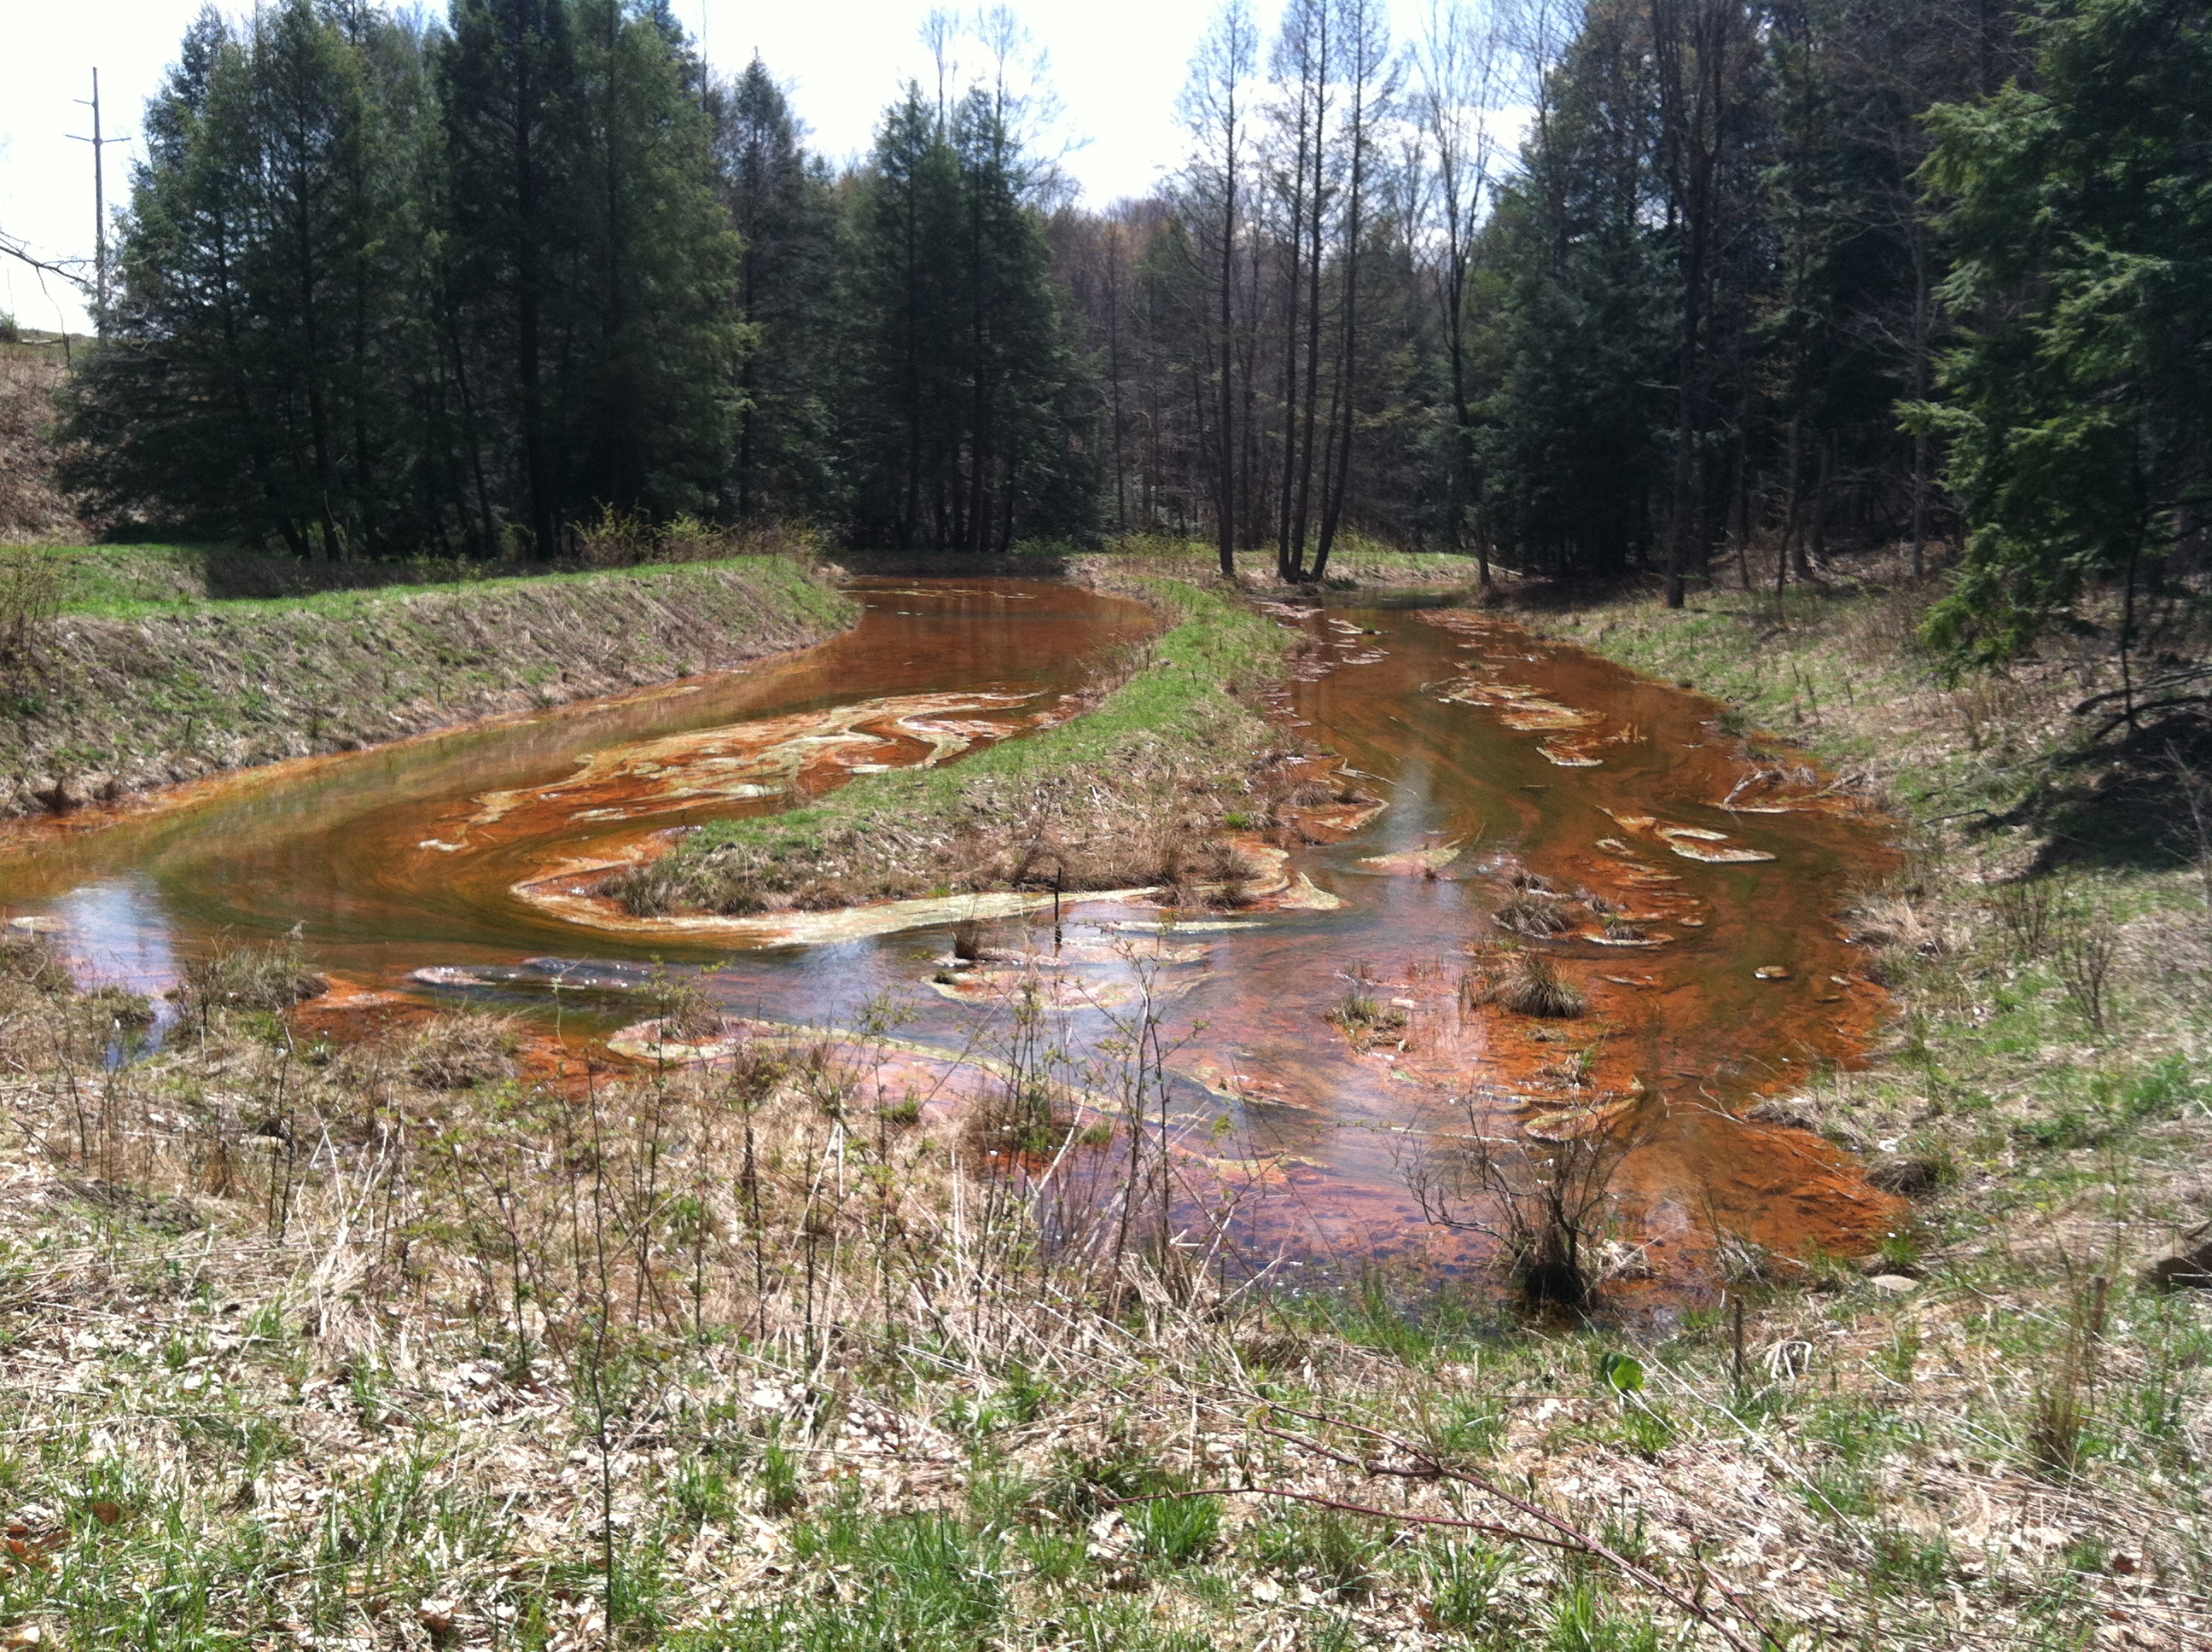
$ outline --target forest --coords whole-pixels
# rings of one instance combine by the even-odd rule
[[[2204,17],[2185,0],[1529,0],[1496,9],[1439,8],[1417,39],[1394,41],[1378,0],[1292,0],[1272,37],[1230,0],[1189,68],[1187,161],[1147,198],[1085,203],[1040,145],[1019,24],[1003,11],[973,24],[986,68],[945,70],[896,94],[865,161],[841,172],[814,154],[769,64],[719,78],[665,9],[629,0],[459,0],[441,22],[349,0],[282,0],[235,22],[206,13],[149,111],[100,351],[70,392],[70,483],[116,518],[318,556],[557,556],[593,522],[809,522],[857,546],[981,551],[1159,533],[1272,556],[1285,579],[1321,579],[1345,534],[1571,579],[1662,573],[1669,603],[1701,581],[1783,588],[1841,546],[1965,544],[1967,572],[1938,622],[1960,649],[2002,658],[2095,582],[2203,556],[2212,185],[2203,124],[2212,72]]]

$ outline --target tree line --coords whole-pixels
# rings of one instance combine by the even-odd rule
[[[1343,524],[1403,544],[1459,549],[1560,578],[1661,575],[1670,603],[1708,580],[1778,587],[1810,575],[1832,547],[1896,544],[1923,573],[1932,542],[1966,540],[1968,572],[1942,624],[1954,641],[1996,654],[2017,648],[2092,580],[2175,551],[2201,561],[2212,429],[2207,376],[2212,39],[2203,9],[2174,0],[1555,0],[1440,11],[1424,36],[1394,52],[1370,0],[1290,0],[1270,39],[1232,3],[1193,65],[1190,161],[1164,198],[1068,222],[1060,231],[1080,315],[1108,388],[1109,521],[1208,534],[1222,550],[1272,548],[1284,575],[1313,577]],[[1497,141],[1504,112],[1526,121],[1510,153]]]
[[[325,556],[418,551],[556,555],[594,518],[834,517],[869,541],[978,550],[1086,530],[1090,495],[1083,368],[1063,327],[1030,167],[1003,82],[938,100],[913,88],[887,114],[870,164],[842,179],[803,153],[787,104],[763,65],[719,81],[663,5],[625,0],[459,0],[438,24],[355,0],[278,0],[234,24],[208,9],[146,115],[147,149],[121,228],[120,288],[101,320],[105,341],[72,389],[70,482],[117,515]]]
[[[204,15],[149,114],[102,348],[73,392],[74,480],[116,512],[328,554],[420,548],[550,553],[593,513],[816,521],[860,544],[976,550],[1132,532],[1191,537],[1314,580],[1349,532],[1565,578],[1661,575],[1670,602],[1709,580],[1781,587],[1844,544],[1896,544],[1923,568],[1932,544],[1965,538],[1968,573],[1946,623],[1961,647],[2004,652],[2094,580],[2202,549],[2207,447],[2208,27],[2186,0],[1443,0],[1415,39],[1394,41],[1382,0],[1286,0],[1270,27],[1230,0],[1200,47],[1183,100],[1187,160],[1146,198],[1083,206],[1042,154],[1007,14],[977,20],[988,70],[963,76],[937,15],[938,86],[905,88],[860,164],[836,171],[814,155],[766,66],[717,79],[662,7],[637,0],[458,0],[441,23],[349,0],[277,0],[238,24]]]

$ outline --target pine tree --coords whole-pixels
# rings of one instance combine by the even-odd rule
[[[386,467],[410,366],[403,325],[405,207],[410,188],[404,135],[421,65],[418,38],[388,20],[305,0],[284,0],[234,30],[210,10],[192,26],[178,66],[149,110],[149,155],[137,173],[122,233],[121,285],[109,328],[115,347],[97,353],[75,392],[70,428],[82,453],[70,477],[111,509],[143,513],[193,531],[255,539],[273,535],[300,554],[341,555],[382,548],[392,529],[407,534]]]
[[[1922,415],[1953,441],[1951,474],[1971,531],[1966,568],[1931,620],[1931,635],[1965,658],[2001,661],[2022,651],[2095,580],[2121,580],[2130,599],[2121,647],[2130,645],[2135,594],[2148,567],[2180,545],[2199,549],[2212,460],[2212,170],[2207,165],[2204,112],[2212,106],[2212,22],[2188,0],[2086,0],[2046,9],[2034,25],[2039,85],[2009,84],[1987,100],[1939,106],[1930,118],[1940,140],[1928,176],[1952,204],[1946,228],[1960,254],[1945,299],[1975,323],[1942,369],[1953,401]]]
[[[823,168],[806,156],[784,94],[757,57],[735,82],[713,88],[708,106],[714,124],[717,186],[743,246],[732,307],[747,330],[738,377],[737,435],[726,501],[737,516],[816,514],[838,507],[841,477],[834,446],[836,413],[844,394],[836,333],[842,250],[830,184]]]
[[[568,0],[457,0],[440,61],[447,161],[446,234],[456,328],[455,370],[469,382],[472,421],[499,499],[514,498],[534,555],[555,554],[568,484],[561,463],[560,399],[580,257],[576,143],[586,126]]]
[[[984,88],[971,91],[944,115],[915,84],[884,117],[869,173],[858,192],[852,312],[857,380],[849,437],[854,472],[854,529],[864,542],[944,550],[1005,550],[1024,538],[1064,538],[1088,531],[1097,481],[1086,440],[1091,399],[1066,335],[1048,246],[1036,209],[1024,200],[1025,161],[1000,103]]]
[[[726,301],[738,279],[739,242],[714,191],[711,121],[702,103],[703,70],[667,14],[620,0],[580,0],[575,16],[577,100],[584,114],[573,149],[578,280],[566,297],[568,350],[561,411],[571,489],[620,513],[641,511],[658,519],[714,510],[734,436],[735,374],[743,327]]]

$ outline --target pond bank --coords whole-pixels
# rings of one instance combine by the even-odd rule
[[[818,641],[851,622],[858,610],[799,560],[762,556],[598,573],[488,580],[459,586],[331,592],[301,598],[197,603],[137,614],[63,614],[44,623],[31,657],[4,686],[8,717],[0,725],[0,815],[59,811],[216,773],[313,754],[354,750],[501,714],[544,708],[730,666]]]

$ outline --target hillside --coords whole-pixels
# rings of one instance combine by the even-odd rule
[[[59,610],[34,626],[9,666],[13,714],[0,730],[0,811],[16,813],[72,807],[222,770],[375,744],[483,716],[541,708],[713,670],[817,641],[848,622],[854,608],[798,559],[763,556],[590,573],[378,585],[283,597],[208,598],[208,583],[251,586],[283,565],[161,548],[21,553],[9,568],[18,582],[44,578],[46,601]],[[356,566],[335,572],[404,582],[410,570]]]
[[[57,456],[47,433],[55,416],[51,398],[69,371],[58,337],[26,332],[15,343],[0,343],[0,545],[80,543],[88,537],[88,526],[53,484]]]

